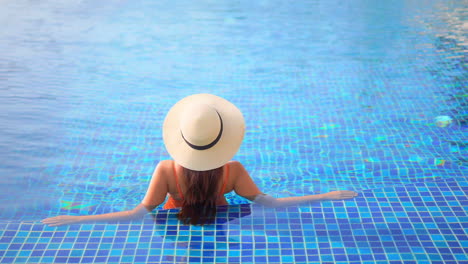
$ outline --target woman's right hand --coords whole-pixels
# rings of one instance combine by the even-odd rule
[[[323,194],[325,200],[340,200],[353,198],[359,195],[356,192],[352,191],[333,191],[331,192],[330,192]]]

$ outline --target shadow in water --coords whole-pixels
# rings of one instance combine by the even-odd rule
[[[160,235],[163,242],[165,251],[163,252],[161,261],[169,263],[177,263],[191,261],[211,260],[213,262],[215,257],[218,262],[224,258],[223,262],[227,262],[227,252],[231,250],[241,250],[241,242],[238,236],[229,227],[229,223],[250,215],[252,212],[250,204],[244,204],[233,206],[219,206],[216,217],[213,222],[202,226],[184,225],[177,219],[178,208],[164,211],[158,211],[151,214],[155,225],[154,229],[156,234]]]

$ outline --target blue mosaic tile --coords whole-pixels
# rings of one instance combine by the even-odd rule
[[[468,262],[468,236],[466,232],[468,225],[466,206],[468,190],[468,178],[458,177],[444,180],[364,191],[355,200],[341,201],[329,201],[296,207],[272,209],[254,205],[237,205],[226,208],[231,214],[219,216],[225,218],[223,224],[200,227],[186,226],[172,220],[177,212],[158,211],[147,217],[142,223],[70,226],[56,228],[34,227],[40,223],[11,224],[4,222],[9,239],[0,241],[0,263],[28,263],[35,261],[42,263],[167,263],[177,261],[181,263],[320,263],[422,263],[426,262],[455,263]],[[63,241],[10,242],[20,236],[31,236],[34,232],[39,237],[52,237],[74,238],[75,244]],[[431,204],[414,205],[422,201],[453,201],[436,210],[454,213],[434,216]],[[104,230],[123,230],[106,236]],[[372,212],[375,216],[363,217],[368,212]],[[258,225],[257,222],[268,222],[268,225]],[[419,199],[411,199],[412,195],[418,195]],[[168,231],[176,233],[167,235]]]

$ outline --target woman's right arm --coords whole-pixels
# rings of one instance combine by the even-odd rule
[[[275,198],[269,195],[262,193],[252,179],[241,163],[235,161],[235,172],[234,172],[237,176],[234,187],[234,191],[239,195],[254,202],[265,206],[272,207],[276,207],[296,205],[308,202],[316,201],[329,200],[336,200],[349,199],[357,196],[357,193],[353,191],[334,191],[323,194],[311,195],[294,197],[280,198]]]
[[[357,193],[353,191],[333,191],[328,193],[313,195],[299,196],[295,197],[279,198],[275,198],[268,195],[258,195],[253,201],[260,204],[271,207],[276,207],[297,205],[309,202],[317,201],[330,200],[338,200],[349,199],[357,196]]]
[[[240,162],[234,161],[230,164],[233,164],[232,169],[232,175],[236,175],[234,186],[234,191],[240,196],[252,201],[259,195],[263,194],[259,189],[250,176],[244,167]]]

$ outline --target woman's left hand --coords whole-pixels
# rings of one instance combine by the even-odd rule
[[[60,216],[52,217],[41,220],[42,223],[51,226],[56,226],[67,225],[77,223],[81,221],[81,216],[74,216],[66,215],[62,215]]]

